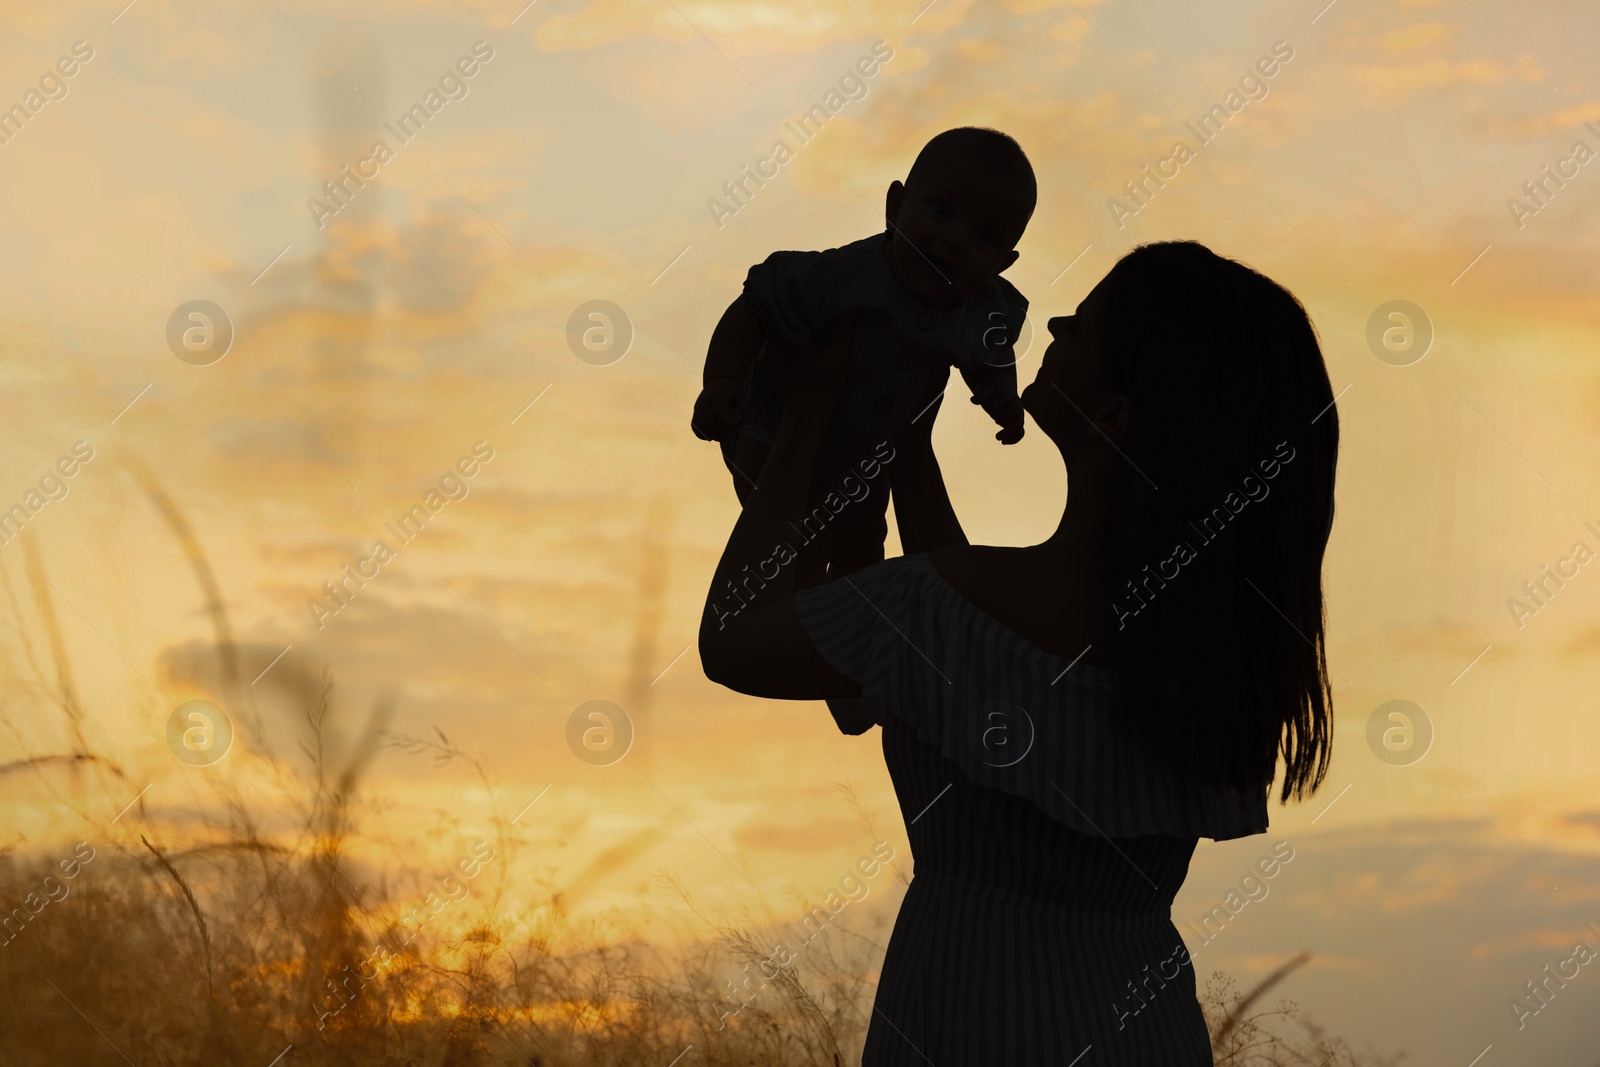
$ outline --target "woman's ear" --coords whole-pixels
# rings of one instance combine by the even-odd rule
[[[898,217],[905,190],[904,185],[898,180],[894,180],[889,186],[886,195],[885,207],[886,211],[886,221],[891,227],[895,224]]]
[[[1110,394],[1103,397],[1096,405],[1094,421],[1106,438],[1113,441],[1119,440],[1128,430],[1131,420],[1131,406],[1127,397],[1122,394]]]

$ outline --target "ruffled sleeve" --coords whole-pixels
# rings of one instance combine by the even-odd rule
[[[828,698],[826,702],[841,732],[852,736],[864,733],[875,725],[879,725],[885,714],[885,709],[874,702],[863,698]]]
[[[1018,358],[1012,349],[1021,336],[1029,304],[1025,296],[1005,279],[997,276],[993,281],[968,299],[964,306],[960,326],[962,335],[958,348],[968,366],[1008,366]]]
[[[972,782],[1025,799],[1056,820],[1087,834],[1120,838],[1160,834],[1226,840],[1267,830],[1266,782],[1258,789],[1234,789],[1206,783],[1157,763],[1132,740],[1111,729],[1121,688],[1115,671],[1072,662],[1039,650],[961,597],[921,554],[890,559],[795,595],[801,625],[826,662],[862,685],[862,696],[938,750]],[[833,708],[842,729],[848,722]]]

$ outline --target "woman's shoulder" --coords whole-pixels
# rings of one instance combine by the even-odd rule
[[[951,587],[979,603],[985,599],[997,595],[1004,599],[1009,588],[1015,585],[1019,576],[1030,572],[1031,552],[1026,548],[970,544],[947,546],[932,550],[925,554],[929,568],[939,575]]]
[[[874,588],[907,587],[938,582],[940,577],[930,564],[927,552],[888,557],[842,576],[836,581],[861,588]]]
[[[1121,715],[1122,674],[1093,664],[1084,650],[1057,643],[1036,645],[1040,637],[1017,626],[1004,601],[984,594],[986,588],[1005,587],[1018,573],[1042,585],[1035,554],[1025,549],[973,546],[888,559],[797,594],[802,623],[818,652],[839,672],[861,684],[861,698],[884,709],[877,721],[935,750],[974,784],[1026,799],[1047,816],[1083,833],[1104,837],[1145,837],[1156,834],[1224,840],[1262,832],[1267,828],[1266,788],[1245,790],[1216,787],[1162,765],[1115,725]]]

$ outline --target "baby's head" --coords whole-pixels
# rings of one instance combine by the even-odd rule
[[[1032,166],[1016,141],[1002,132],[986,128],[964,127],[942,132],[927,143],[917,157],[904,183],[895,180],[888,189],[886,211],[890,232],[890,259],[894,276],[914,296],[930,304],[949,306],[959,303],[1012,264],[1017,257],[1015,248],[1033,211],[1038,193]]]

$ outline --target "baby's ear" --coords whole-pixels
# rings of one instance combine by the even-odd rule
[[[1017,250],[1013,249],[1008,254],[1003,266],[999,269],[1002,272],[1007,269],[1016,262],[1020,254]]]
[[[906,189],[900,180],[893,180],[887,190],[885,198],[885,213],[887,223],[892,226],[898,217],[902,200]]]

